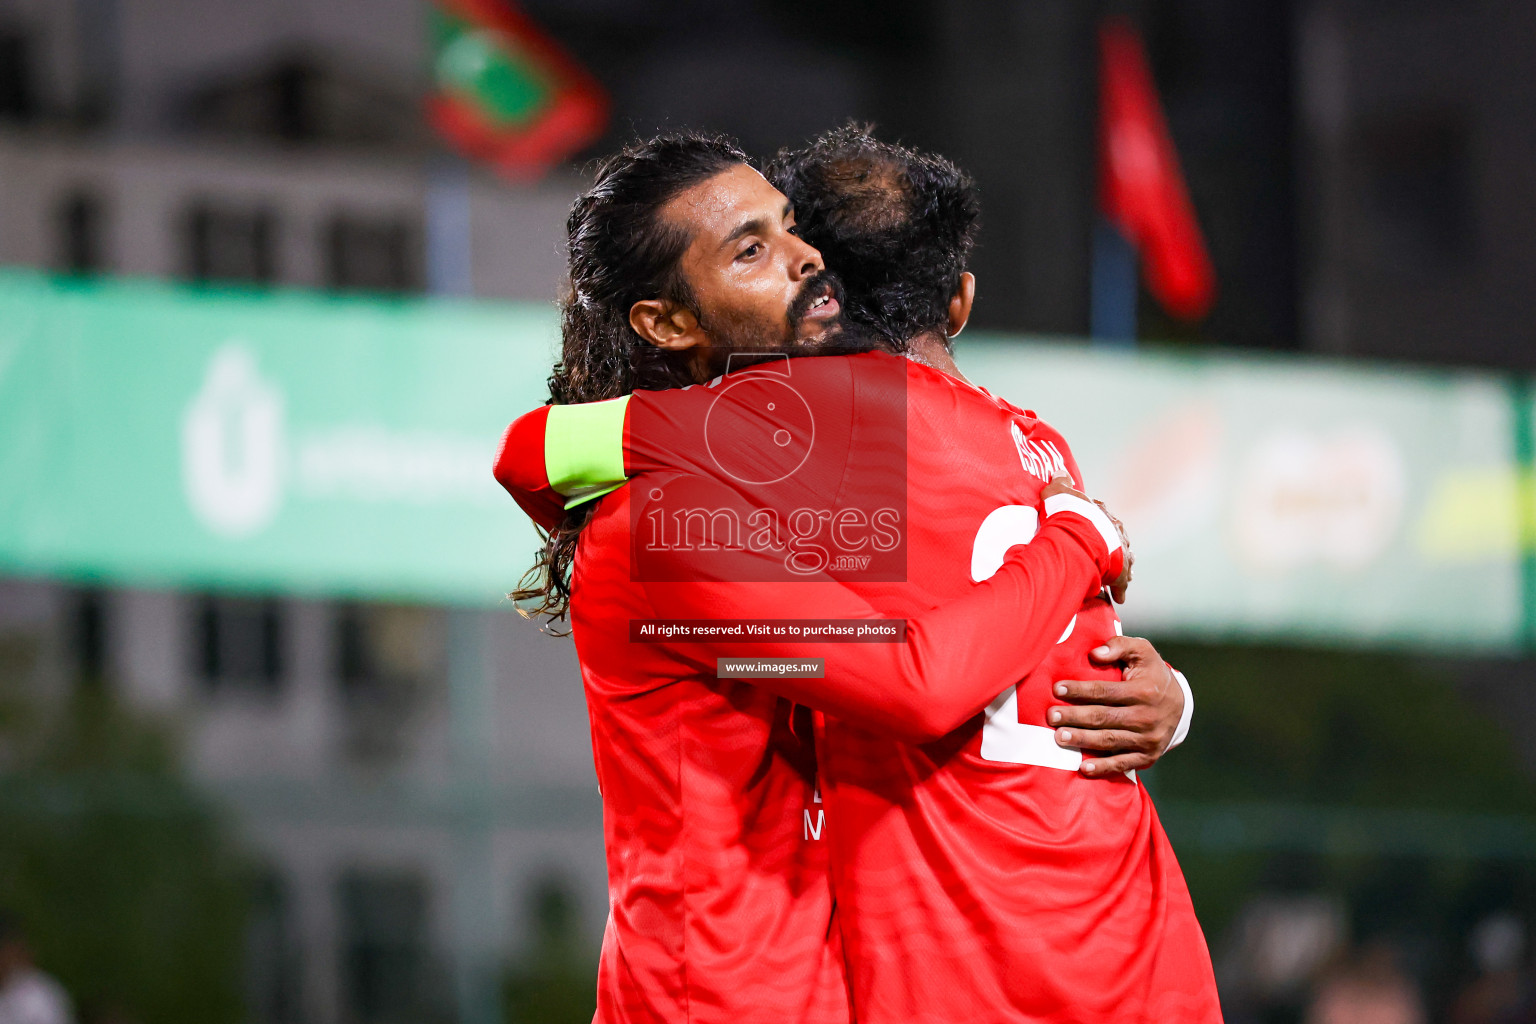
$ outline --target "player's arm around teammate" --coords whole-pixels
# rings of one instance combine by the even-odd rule
[[[1186,683],[1160,662],[1148,641],[1117,638],[1112,649],[1101,648],[1106,662],[1123,662],[1124,682],[1065,681],[1057,686],[1057,696],[1070,703],[1057,711],[1058,742],[1088,752],[1106,751],[1106,759],[1084,757],[1084,774],[1119,772],[1148,766],[1183,738],[1189,727],[1193,702]],[[623,444],[612,443],[623,436],[627,399],[573,406],[541,407],[518,418],[506,432],[496,463],[496,478],[538,525],[547,532],[559,526],[567,501],[578,495],[599,495],[628,481]],[[968,692],[955,693],[959,710],[950,707],[947,698],[932,702],[917,715],[917,724],[963,720],[972,710]],[[1122,570],[1115,578],[1102,580],[1123,601],[1133,561],[1121,524],[1100,502],[1093,502],[1117,530],[1125,551]],[[785,614],[796,617],[816,604],[808,590],[788,593],[793,608]],[[1048,484],[1041,499],[1067,492],[1087,502],[1065,476]],[[847,618],[874,615],[861,601],[847,610]],[[681,617],[684,605],[669,597],[666,614]],[[751,614],[767,618],[758,595]],[[556,467],[546,462],[548,452],[561,453]],[[608,444],[594,444],[592,440],[612,433]],[[684,600],[693,601],[705,592],[691,591]],[[938,734],[922,728],[919,737]],[[983,682],[981,703],[988,699]]]
[[[1001,570],[961,598],[906,619],[905,642],[860,644],[797,641],[744,643],[720,638],[674,646],[675,655],[687,672],[713,675],[719,657],[818,657],[824,659],[824,677],[755,679],[762,687],[794,701],[910,742],[925,742],[947,734],[984,708],[1003,689],[1028,675],[1050,650],[1085,598],[1122,576],[1124,554],[1106,517],[1085,500],[1080,506],[1051,513],[1032,542],[1012,546]],[[886,617],[846,583],[820,574],[784,579],[781,555],[761,549],[700,550],[671,545],[656,549],[645,589],[658,618],[731,620],[816,618],[879,619]],[[669,500],[690,507],[728,508],[737,496],[711,479],[673,477],[664,486]],[[632,485],[643,491],[660,492],[644,474]]]
[[[1079,770],[1086,775],[1104,775],[1150,767],[1166,752],[1184,741],[1189,729],[1193,711],[1193,694],[1185,677],[1161,659],[1151,642],[1143,638],[1118,636],[1088,653],[1094,664],[1121,666],[1122,680],[1058,680],[1053,686],[1053,695],[1069,703],[1047,713],[1059,745],[1084,751],[1085,757]],[[1124,575],[1110,587],[1114,603],[1123,603],[1131,580],[1134,558],[1122,522],[1101,502],[1095,502],[1114,524],[1127,553]],[[1103,757],[1087,756],[1093,752],[1103,752]]]

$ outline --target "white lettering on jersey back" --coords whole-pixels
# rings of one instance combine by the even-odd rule
[[[1025,438],[1022,430],[1015,421],[1011,426],[1012,439],[1025,471],[1038,478],[1047,481],[1059,475],[1069,475],[1064,458],[1054,444],[1048,441],[1036,441]]]

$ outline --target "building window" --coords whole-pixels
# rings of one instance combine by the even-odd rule
[[[89,190],[79,189],[65,195],[57,207],[56,220],[59,241],[58,250],[58,266],[63,272],[71,274],[96,274],[106,269],[103,238],[105,215],[104,205],[99,196]]]
[[[199,600],[197,623],[199,669],[205,688],[210,691],[243,690],[274,695],[281,690],[283,663],[282,653],[283,637],[281,606],[277,600],[207,596]]]
[[[181,122],[194,133],[295,144],[319,143],[420,148],[426,141],[417,103],[410,91],[386,75],[380,76],[370,69],[341,66],[303,50],[275,53],[259,64],[233,67],[193,85],[181,104]]]
[[[418,292],[423,288],[421,232],[405,218],[361,216],[343,213],[332,217],[325,231],[327,281],[329,288],[383,292]]]
[[[425,880],[415,873],[352,870],[344,874],[339,883],[339,900],[342,965],[343,1020],[350,1024],[403,1024],[439,1018],[445,1005],[441,973],[430,952],[427,930],[429,894]]]
[[[33,84],[33,51],[31,38],[20,30],[10,27],[0,27],[0,120],[24,122],[32,120],[37,114],[37,102]]]
[[[334,622],[335,674],[344,711],[342,743],[346,756],[357,762],[376,765],[395,763],[409,753],[412,730],[444,675],[443,616],[431,609],[406,606],[349,603],[338,606]]]
[[[193,280],[201,282],[244,282],[268,284],[276,280],[275,251],[276,219],[272,211],[264,207],[243,207],[200,201],[190,207],[186,220],[186,235],[188,274]]]

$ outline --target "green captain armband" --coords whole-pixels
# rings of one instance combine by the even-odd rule
[[[550,406],[546,422],[544,450],[545,468],[551,488],[566,499],[564,507],[569,509],[615,490],[626,481],[624,458],[624,428],[629,395],[614,399],[589,403]]]

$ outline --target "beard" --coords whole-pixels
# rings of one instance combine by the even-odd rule
[[[727,372],[732,354],[769,354],[793,357],[861,353],[884,347],[878,336],[851,326],[841,313],[814,336],[802,338],[800,332],[814,302],[828,293],[845,307],[845,294],[840,278],[828,271],[821,271],[806,280],[787,310],[783,321],[771,324],[738,310],[718,310],[708,316],[698,312],[700,326],[711,338],[715,373]]]

